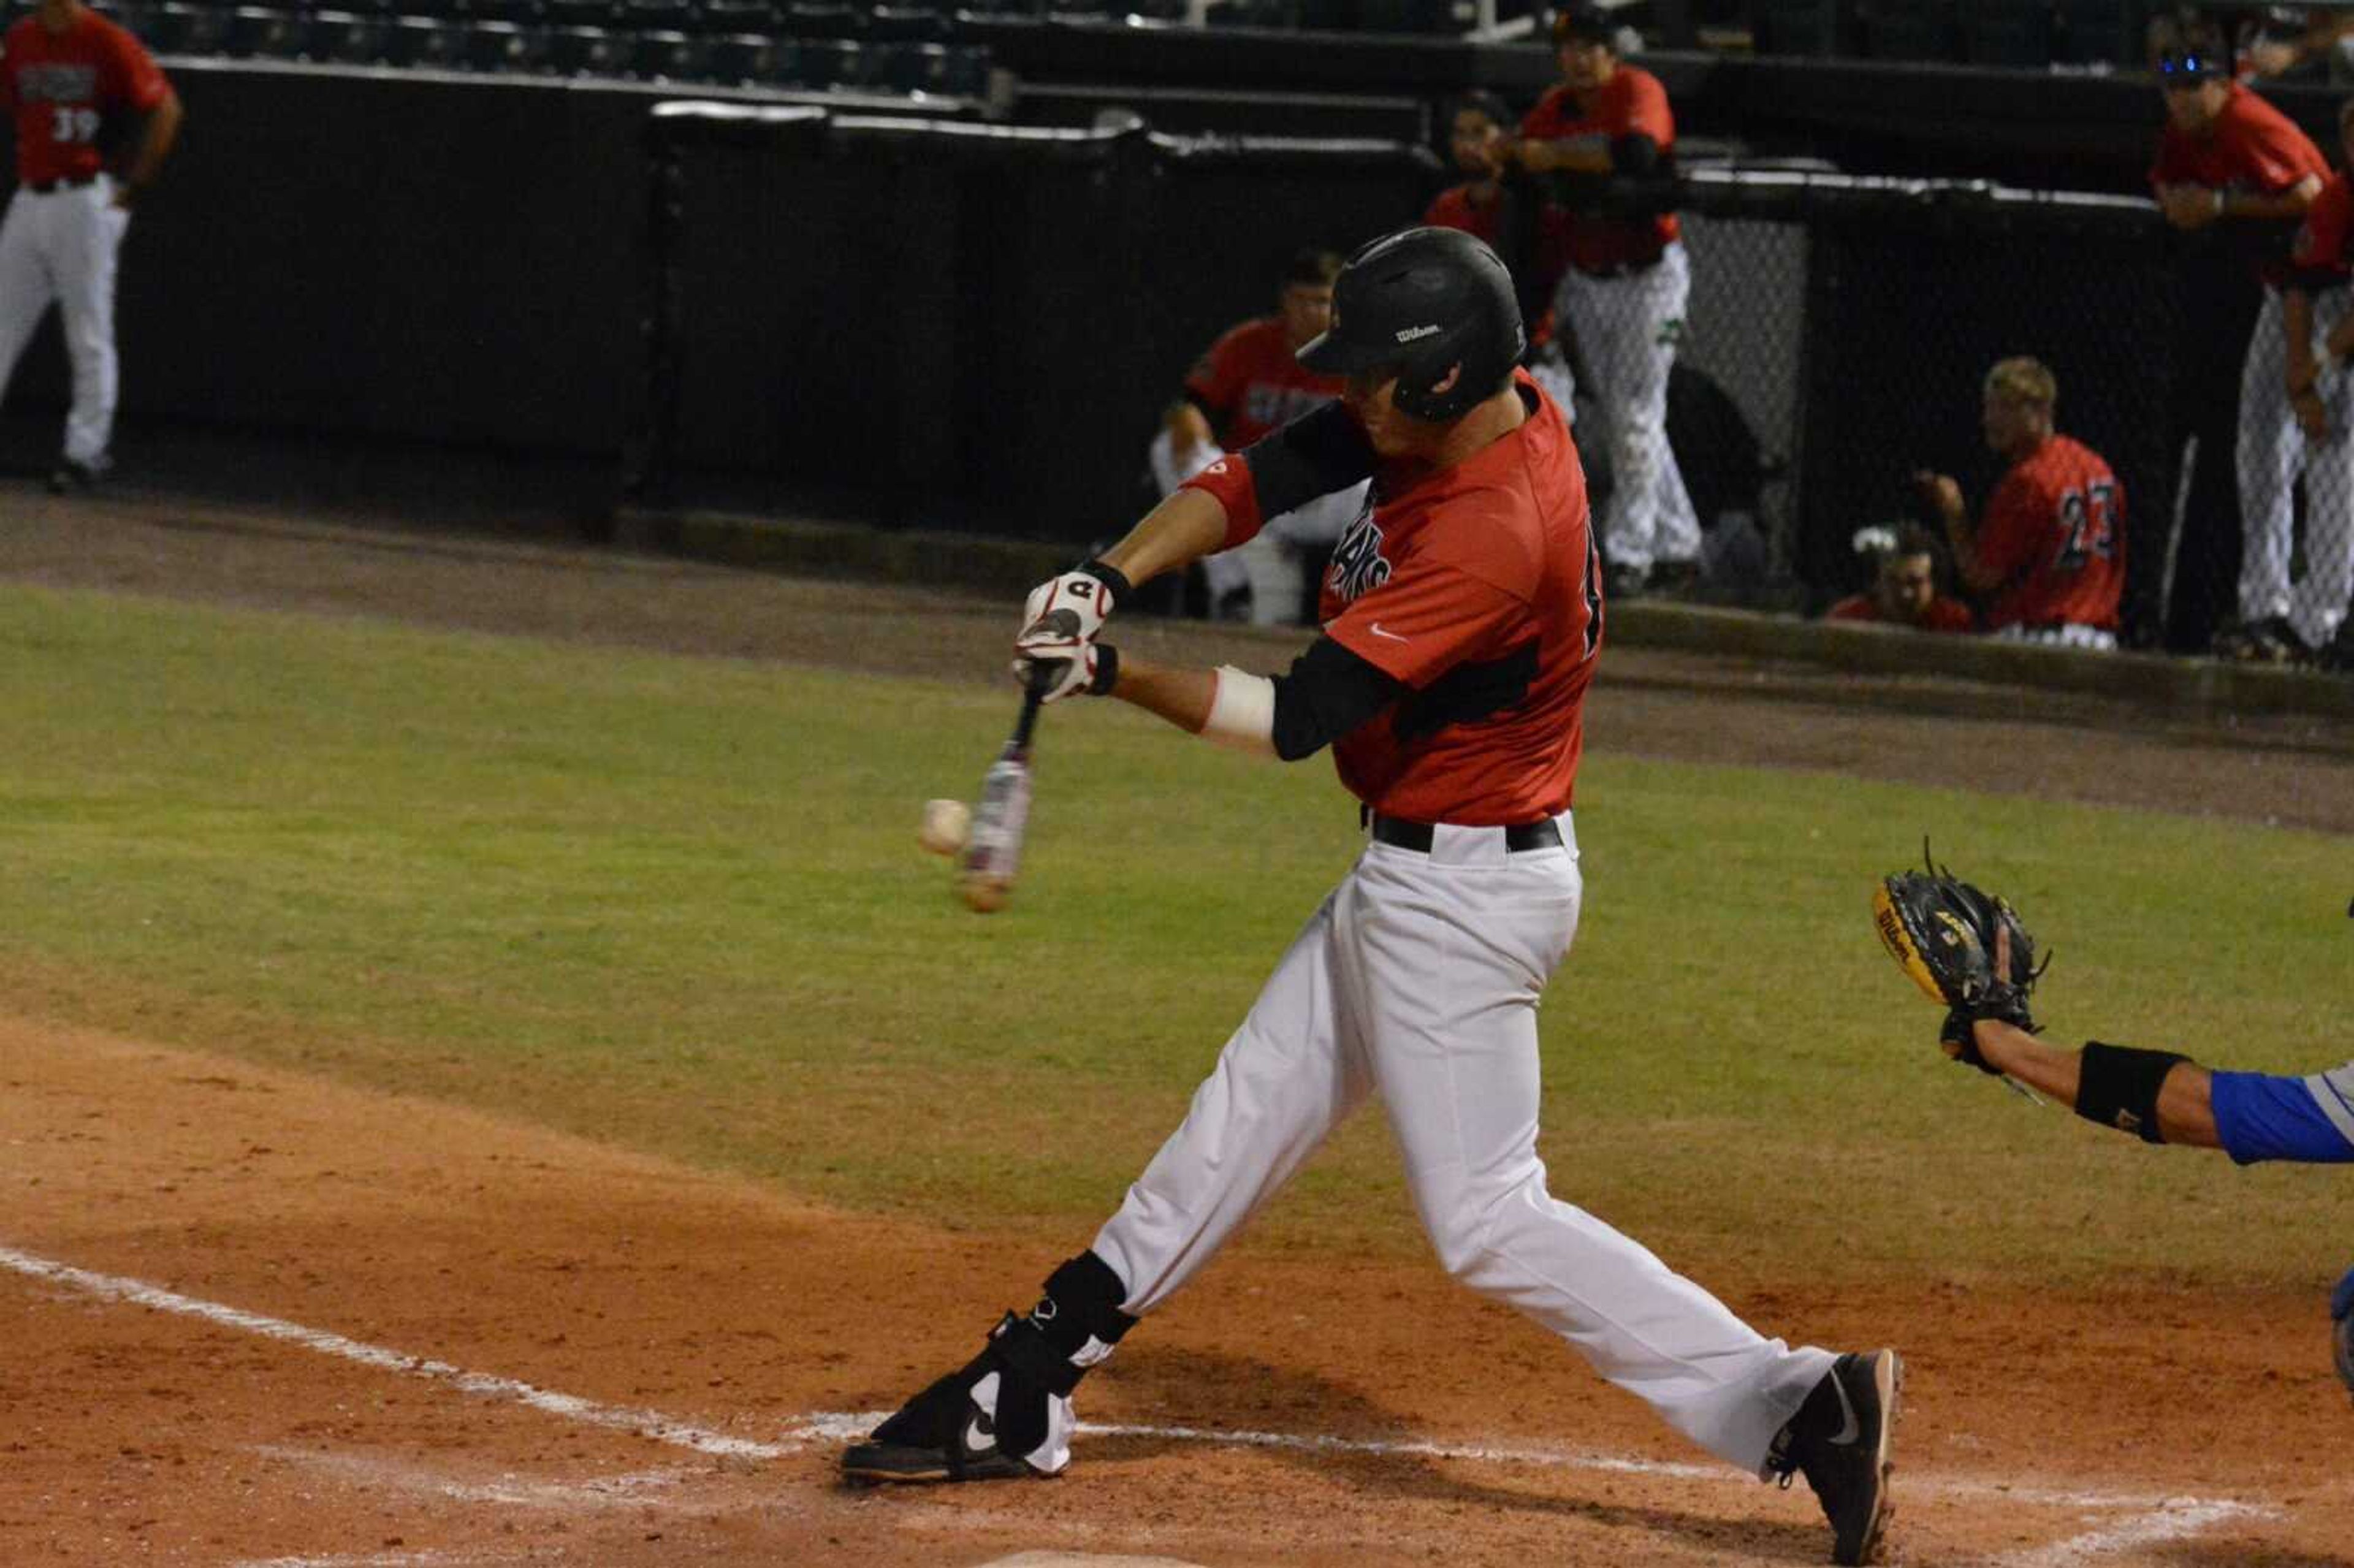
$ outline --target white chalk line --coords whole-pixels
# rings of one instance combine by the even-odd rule
[[[701,1477],[701,1472],[676,1468],[598,1478],[569,1483],[524,1480],[510,1475],[490,1481],[462,1481],[424,1467],[356,1454],[323,1452],[276,1445],[254,1445],[248,1451],[266,1458],[334,1476],[353,1484],[435,1495],[461,1502],[554,1510],[639,1510],[657,1502],[668,1512],[705,1510],[683,1510],[672,1499],[649,1495],[681,1488]]]
[[[2184,1539],[2225,1520],[2268,1516],[2275,1510],[2236,1502],[2183,1498],[2162,1502],[2155,1511],[2116,1526],[2083,1534],[2045,1546],[2013,1552],[1999,1560],[2004,1568],[2062,1568],[2104,1556]]]
[[[86,1270],[0,1245],[0,1267],[107,1299],[123,1301],[276,1340],[377,1369],[440,1383],[468,1393],[515,1403],[563,1419],[631,1434],[702,1453],[754,1459],[783,1458],[819,1442],[841,1442],[864,1436],[890,1413],[813,1412],[787,1427],[777,1443],[756,1442],[684,1423],[648,1409],[611,1405],[367,1343],[281,1319],[183,1295],[131,1278]],[[1076,1434],[1287,1450],[1513,1463],[1722,1483],[1746,1477],[1731,1467],[1641,1459],[1554,1447],[1359,1438],[1154,1425],[1078,1423]],[[2089,1510],[2140,1510],[2145,1517],[2004,1559],[2018,1568],[2049,1568],[2181,1537],[2230,1519],[2268,1516],[2276,1510],[2252,1504],[2160,1494],[2052,1490],[1983,1480],[1914,1477],[1906,1490],[1958,1498],[1996,1498],[2016,1504]],[[253,1568],[299,1568],[302,1564],[395,1565],[451,1561],[428,1555],[379,1554],[366,1558],[281,1559]]]
[[[607,1404],[540,1388],[519,1380],[468,1371],[441,1361],[408,1354],[277,1319],[178,1294],[141,1281],[84,1270],[0,1245],[0,1266],[108,1299],[124,1301],[290,1343],[374,1368],[441,1383],[470,1394],[515,1403],[576,1423],[634,1434],[661,1443],[721,1457],[769,1459],[786,1457],[800,1446],[751,1441],[680,1422],[652,1410]]]
[[[1729,1465],[1652,1460],[1558,1446],[1449,1442],[1418,1439],[1390,1440],[1168,1425],[1077,1422],[1075,1436],[1123,1436],[1313,1453],[1340,1453],[1520,1464],[1694,1481],[1753,1484],[1745,1473]],[[1965,1477],[1934,1478],[1913,1473],[1901,1483],[1905,1492],[1972,1499],[1990,1499],[2036,1507],[2074,1510],[2154,1510],[2196,1505],[2267,1512],[2252,1505],[2189,1498],[2173,1493],[2054,1489]],[[801,1445],[837,1444],[863,1438],[892,1413],[812,1412],[784,1429],[784,1440]]]

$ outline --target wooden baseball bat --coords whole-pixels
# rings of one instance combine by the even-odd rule
[[[1031,762],[1033,736],[1045,691],[1053,678],[1034,666],[1020,712],[1008,742],[987,771],[960,864],[958,890],[966,906],[980,913],[994,912],[1009,899],[1018,873],[1033,788]]]

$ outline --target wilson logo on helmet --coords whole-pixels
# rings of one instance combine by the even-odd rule
[[[1396,341],[1403,344],[1438,334],[1443,330],[1440,326],[1433,324],[1400,329],[1395,334]]]

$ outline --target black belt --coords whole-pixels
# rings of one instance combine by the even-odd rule
[[[96,183],[97,175],[84,176],[67,176],[52,180],[30,183],[27,187],[35,194],[46,195],[53,193],[61,187],[80,188],[89,186]]]
[[[1371,822],[1371,835],[1376,842],[1398,848],[1428,854],[1434,842],[1434,824],[1374,814]],[[1521,853],[1562,847],[1563,842],[1557,822],[1551,818],[1507,826],[1503,828],[1507,853]]]

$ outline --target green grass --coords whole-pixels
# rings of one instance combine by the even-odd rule
[[[965,913],[912,835],[925,797],[970,794],[1011,715],[1010,693],[1,587],[0,979],[18,1009],[471,1104],[761,1178],[824,1201],[972,1224],[1051,1224],[1082,1237],[1159,1144],[1287,939],[1354,853],[1355,812],[1321,762],[1288,770],[1235,759],[1109,704],[1048,717],[1027,874],[1013,908],[990,919]],[[2264,1286],[2342,1267],[2354,1186],[2315,1170],[2237,1171],[2218,1157],[2153,1151],[2020,1101],[1934,1054],[1935,1014],[1879,952],[1866,912],[1872,878],[1911,858],[1925,828],[1967,874],[2007,890],[2060,955],[2041,1001],[2057,1036],[2175,1045],[2227,1065],[2305,1071],[2354,1052],[2347,845],[2319,835],[1806,775],[1629,760],[1595,736],[1581,788],[1586,923],[1544,1006],[1545,1149],[1557,1192],[1717,1277],[1909,1267],[2076,1283],[2123,1274]],[[1340,1136],[1261,1223],[1276,1242],[1412,1253],[1422,1248],[1377,1112]]]

